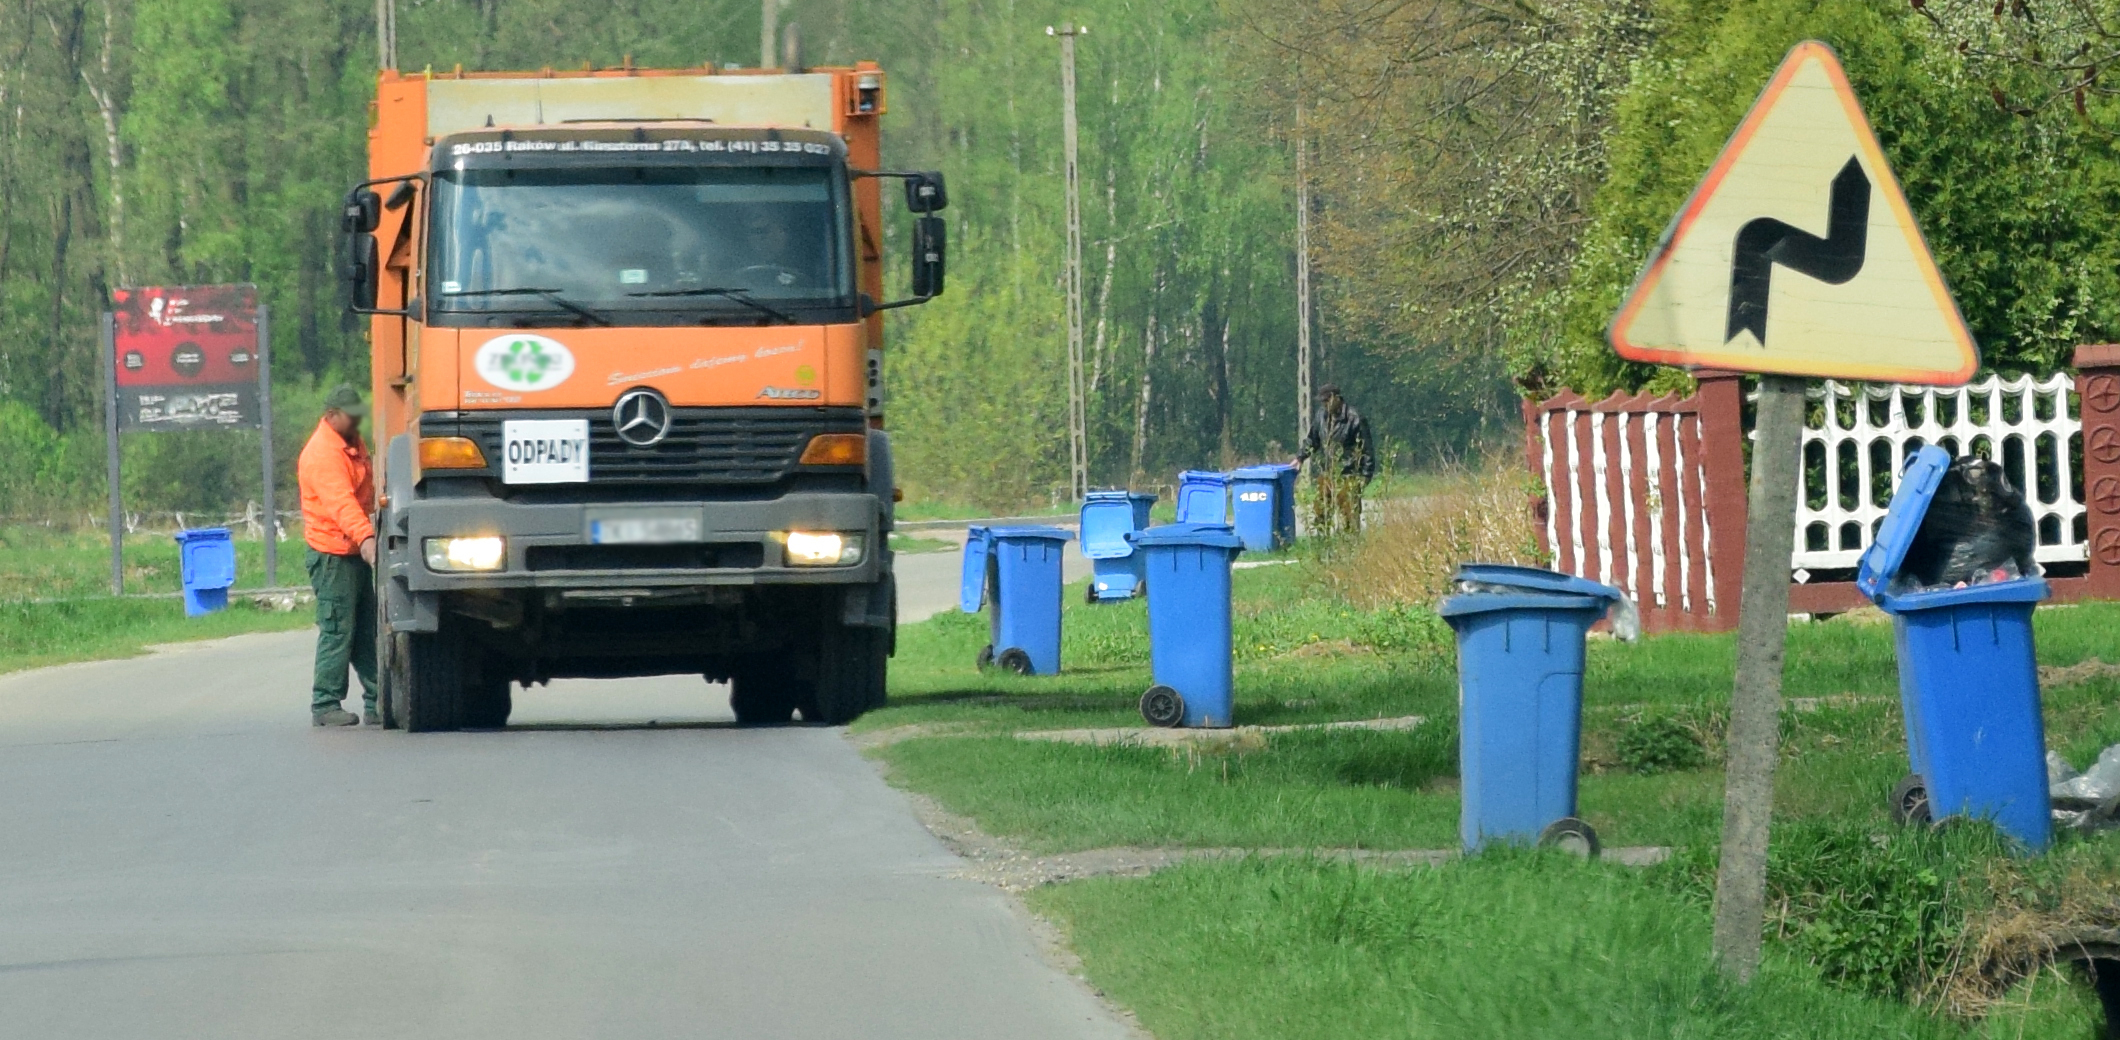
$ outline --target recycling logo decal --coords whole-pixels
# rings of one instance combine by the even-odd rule
[[[566,346],[551,338],[532,334],[513,333],[489,340],[479,348],[474,356],[473,366],[478,375],[489,384],[503,389],[521,391],[539,391],[553,388],[565,382],[573,373],[575,366],[573,355]]]

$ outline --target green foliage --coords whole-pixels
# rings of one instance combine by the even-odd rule
[[[1616,743],[1616,750],[1621,764],[1632,771],[1646,775],[1697,768],[1706,762],[1706,752],[1700,738],[1684,723],[1668,715],[1652,714],[1630,720],[1623,725]]]
[[[1031,893],[1032,906],[1062,920],[1091,980],[1165,1040],[1237,1040],[1403,1036],[1541,1038],[1626,1037],[1944,1040],[1960,1030],[1907,1007],[1834,991],[1801,966],[1773,957],[1749,986],[1730,982],[1711,967],[1706,909],[1645,884],[1621,868],[1584,865],[1555,854],[1502,853],[1442,866],[1387,870],[1295,856],[1186,864],[1143,879],[1105,879],[1051,886]]]
[[[2106,218],[2120,201],[2120,170],[2108,139],[2054,107],[2026,117],[1998,110],[1992,92],[2013,86],[2010,69],[1994,66],[1978,70],[1910,6],[1893,0],[1743,0],[1733,3],[1675,0],[1664,7],[1655,48],[1619,105],[1609,141],[1609,167],[1575,266],[1563,342],[1550,353],[1525,359],[1547,367],[1562,383],[1595,397],[1617,388],[1684,384],[1681,373],[1621,363],[1603,337],[1606,325],[1654,244],[1791,45],[1810,37],[1835,46],[1984,355],[1986,365],[2004,370],[2047,370],[2067,363],[2070,348],[2120,333],[2120,276],[2109,260],[2120,246],[2120,228]]]
[[[1918,828],[1877,831],[1842,821],[1783,822],[1776,827],[1769,861],[1770,927],[1825,978],[1844,987],[1876,996],[1911,997],[1950,962],[1971,914],[1990,900],[1983,873],[1986,864],[2010,855],[2009,843],[1989,826],[1965,823],[1938,829]],[[1660,868],[1659,877],[1705,905],[1712,900],[1716,866],[1713,846],[1702,844]]]

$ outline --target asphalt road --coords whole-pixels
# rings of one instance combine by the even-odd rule
[[[61,667],[0,678],[0,1037],[34,1038],[649,1038],[1102,1038],[1128,1035],[1081,984],[1047,964],[1014,904],[994,889],[948,876],[958,863],[834,729],[732,729],[722,689],[688,678],[561,684],[522,693],[507,732],[421,735],[308,727],[305,690],[312,634],[299,631],[198,644],[133,660]],[[954,601],[955,554],[905,558],[902,599],[909,619]]]

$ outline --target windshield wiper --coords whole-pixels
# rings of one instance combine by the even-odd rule
[[[797,319],[756,299],[746,290],[740,288],[718,287],[702,287],[689,289],[633,292],[627,296],[652,298],[665,297],[712,296],[727,298],[746,305],[783,323],[798,324]]]
[[[447,297],[470,297],[528,295],[537,295],[557,306],[603,326],[613,325],[610,319],[599,313],[565,298],[558,289],[531,287],[508,288],[446,292],[440,295]]]

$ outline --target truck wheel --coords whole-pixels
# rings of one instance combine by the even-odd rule
[[[481,664],[477,674],[468,679],[465,686],[460,721],[465,729],[500,729],[505,727],[512,710],[512,683],[498,667],[489,655]]]
[[[731,688],[729,706],[739,725],[754,726],[784,725],[790,722],[795,711],[797,698],[789,680],[770,669],[753,664],[739,668],[729,678]]]
[[[432,633],[405,633],[401,652],[402,671],[400,724],[409,732],[453,731],[463,725],[463,711],[473,670],[468,666],[469,648],[460,626],[445,617],[439,631]]]
[[[885,699],[889,647],[887,631],[878,628],[827,624],[818,643],[817,676],[812,695],[800,706],[806,721],[831,725],[845,725]]]
[[[399,672],[399,654],[403,636],[388,631],[387,627],[379,619],[376,658],[377,710],[384,729],[402,729],[399,703],[404,683]]]

